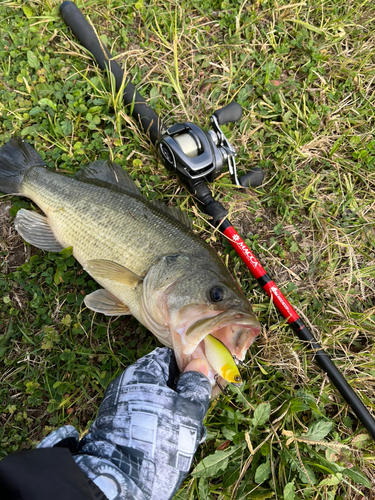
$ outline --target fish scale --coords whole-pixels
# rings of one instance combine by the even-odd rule
[[[72,246],[74,255],[82,263],[91,258],[100,258],[116,261],[140,275],[145,273],[153,262],[160,257],[160,246],[166,255],[182,252],[205,254],[211,258],[199,237],[195,237],[194,233],[188,232],[182,224],[155,208],[145,200],[139,199],[98,186],[88,185],[75,179],[42,168],[34,167],[22,184],[22,193],[32,199],[47,215],[57,239],[64,246]],[[119,229],[115,233],[107,231],[114,226]],[[90,204],[95,199],[95,205]]]

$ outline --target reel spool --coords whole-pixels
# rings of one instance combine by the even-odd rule
[[[236,185],[244,187],[255,187],[262,184],[264,177],[263,171],[259,168],[255,168],[246,174],[238,178],[235,158],[236,152],[222,131],[220,125],[238,121],[242,115],[242,108],[238,103],[234,102],[216,111],[210,118],[212,129],[206,132],[196,125],[188,122],[175,124],[168,128],[156,143],[158,153],[164,166],[169,170],[177,173],[183,183],[190,184],[199,180],[211,182],[222,173],[223,167],[227,164],[232,181]]]

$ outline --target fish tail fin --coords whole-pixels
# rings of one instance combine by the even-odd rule
[[[0,148],[0,192],[11,194],[21,194],[21,186],[23,178],[29,169],[35,166],[45,166],[45,163],[38,153],[27,143],[22,139],[18,137],[12,139]]]

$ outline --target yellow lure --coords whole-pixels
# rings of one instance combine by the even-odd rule
[[[205,350],[205,355],[207,360],[218,375],[228,382],[235,384],[242,384],[242,379],[232,355],[226,346],[221,341],[209,334],[204,338]]]

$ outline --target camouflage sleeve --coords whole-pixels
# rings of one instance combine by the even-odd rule
[[[167,348],[158,348],[132,365],[108,386],[96,420],[91,427],[88,433],[80,443],[74,458],[77,464],[105,494],[109,500],[145,499],[164,500],[172,498],[188,472],[198,444],[204,440],[205,434],[203,420],[208,408],[211,391],[211,386],[208,380],[203,374],[196,372],[186,372],[180,376],[174,390],[170,388],[170,367],[174,360],[173,350]],[[74,431],[74,427],[66,430],[66,435]],[[52,438],[47,437],[39,446],[44,446],[45,441]]]

